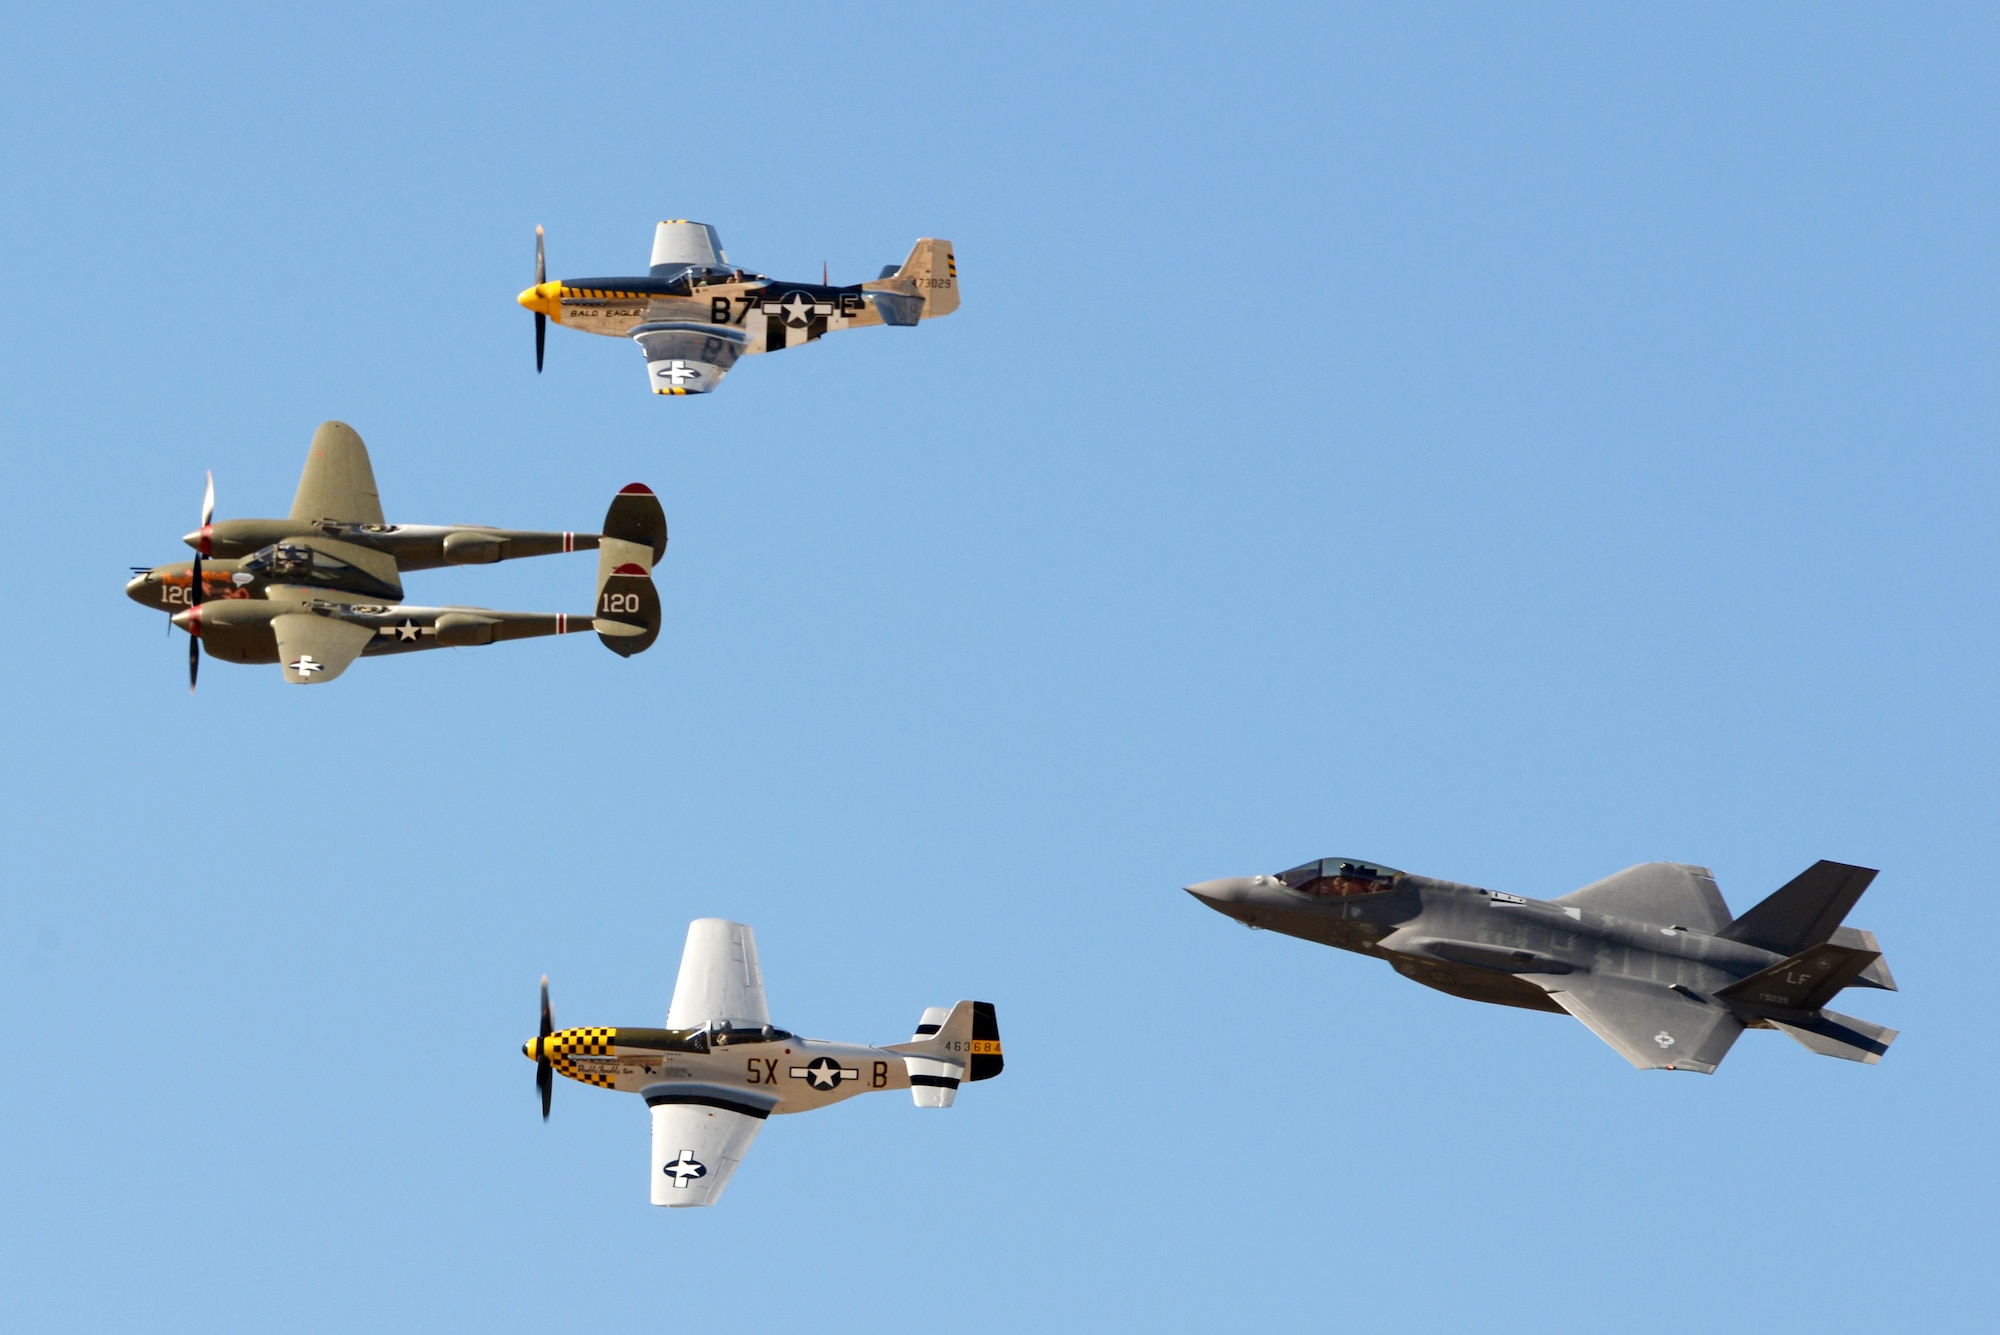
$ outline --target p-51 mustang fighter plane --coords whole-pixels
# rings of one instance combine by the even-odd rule
[[[807,283],[775,281],[731,266],[714,227],[676,219],[657,225],[649,276],[547,280],[542,228],[536,227],[536,284],[519,295],[518,303],[535,314],[536,370],[542,369],[547,320],[595,334],[631,338],[644,353],[653,392],[665,395],[701,394],[713,390],[740,357],[809,343],[832,331],[874,325],[909,326],[953,312],[960,300],[951,241],[920,238],[902,266],[885,266],[877,280],[846,286]]]
[[[1873,934],[1840,924],[1877,872],[1821,860],[1740,917],[1732,917],[1708,869],[1673,863],[1640,864],[1549,902],[1482,889],[1347,859],[1326,858],[1274,875],[1226,878],[1185,887],[1204,904],[1246,924],[1381,958],[1413,981],[1467,999],[1574,1015],[1637,1068],[1713,1072],[1744,1028],[1776,1028],[1816,1053],[1873,1064],[1887,1051],[1897,1031],[1823,1009],[1848,985],[1896,989]]]
[[[627,485],[611,502],[602,535],[519,531],[468,525],[422,526],[386,524],[365,444],[351,426],[328,421],[316,432],[289,518],[214,521],[214,486],[210,476],[199,529],[183,540],[198,553],[193,561],[135,570],[125,592],[137,602],[169,612],[175,625],[189,632],[189,690],[194,689],[202,645],[211,656],[238,663],[280,663],[288,683],[311,684],[334,680],[357,658],[542,636],[592,628],[612,651],[627,657],[649,648],[661,627],[661,607],[650,573],[667,546],[667,525],[658,499],[642,484]],[[505,612],[473,607],[405,607],[400,572],[591,549],[599,550],[597,607],[583,615]]]
[[[660,1206],[713,1205],[768,1116],[817,1109],[864,1092],[909,1089],[918,1108],[950,1107],[960,1083],[997,1077],[1004,1066],[994,1007],[971,1000],[925,1010],[911,1042],[877,1048],[803,1038],[771,1025],[753,933],[747,925],[711,918],[692,921],[664,1029],[602,1028],[554,1029],[546,977],[542,978],[540,1031],[522,1050],[534,1062],[544,1121],[550,1113],[554,1074],[644,1097],[651,1114],[651,1203]]]

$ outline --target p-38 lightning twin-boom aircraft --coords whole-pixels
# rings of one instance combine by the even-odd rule
[[[802,345],[835,331],[872,325],[912,326],[958,309],[959,290],[951,241],[920,238],[902,266],[884,266],[878,279],[848,286],[803,282],[782,282],[732,267],[714,227],[678,220],[658,223],[648,276],[547,280],[542,228],[536,227],[536,284],[519,295],[518,303],[535,314],[536,370],[542,369],[547,320],[590,333],[633,339],[646,357],[650,385],[658,395],[691,395],[712,391],[740,357]]]
[[[771,1115],[811,1111],[865,1092],[909,1089],[918,1108],[949,1108],[961,1083],[999,1076],[1004,1064],[994,1007],[973,1000],[925,1010],[911,1042],[876,1048],[804,1038],[771,1025],[752,928],[711,917],[691,922],[665,1028],[553,1028],[546,977],[542,980],[540,1031],[522,1050],[535,1064],[543,1118],[549,1116],[554,1074],[643,1097],[651,1113],[651,1204],[670,1207],[714,1204],[763,1124]]]
[[[1209,907],[1246,924],[1383,959],[1409,979],[1466,999],[1574,1015],[1638,1068],[1712,1072],[1745,1027],[1779,1029],[1816,1053],[1875,1064],[1896,1038],[1896,1031],[1824,1009],[1848,985],[1896,989],[1873,934],[1840,924],[1877,872],[1822,860],[1738,918],[1733,919],[1708,869],[1675,863],[1642,863],[1549,902],[1448,882],[1349,859],[1326,858],[1275,875],[1223,878],[1185,887]]]
[[[602,534],[520,531],[468,525],[427,526],[386,524],[367,450],[357,432],[341,422],[326,422],[315,435],[289,518],[214,521],[214,486],[209,478],[200,527],[183,540],[198,553],[193,561],[136,570],[125,591],[135,601],[170,613],[174,624],[189,632],[189,681],[193,690],[202,645],[212,657],[239,663],[279,663],[288,683],[309,684],[335,680],[356,658],[562,634],[591,627],[621,657],[642,652],[656,640],[662,609],[650,573],[668,543],[665,517],[656,496],[640,483],[627,486],[612,500]],[[401,572],[595,548],[599,553],[596,609],[581,615],[510,612],[463,606],[404,606]]]

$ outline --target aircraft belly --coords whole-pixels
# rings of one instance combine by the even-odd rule
[[[1446,962],[1392,951],[1386,958],[1399,973],[1423,985],[1463,999],[1564,1014],[1563,1008],[1554,1002],[1542,988],[1511,974],[1477,966]]]

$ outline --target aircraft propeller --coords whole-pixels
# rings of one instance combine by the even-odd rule
[[[536,310],[534,317],[537,372],[541,373],[543,366],[547,318],[545,313]],[[535,284],[538,289],[546,282],[546,267],[544,249],[543,228],[539,223],[536,227],[536,263]]]
[[[545,974],[541,981],[541,999],[539,1028],[536,1049],[536,1085],[539,1093],[543,1120],[547,1121],[550,1115],[553,1085],[553,1070],[551,1061],[546,1049],[546,1043],[553,1030],[552,1014],[548,994],[548,980]]]
[[[212,471],[208,471],[198,541],[190,575],[189,607],[197,610],[203,600],[204,588],[202,557],[211,553],[212,524],[215,505],[215,496]],[[200,657],[199,616],[197,611],[191,619],[190,633],[189,668],[190,694],[195,692]]]

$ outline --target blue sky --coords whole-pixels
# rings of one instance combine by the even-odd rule
[[[0,61],[0,229],[10,270],[0,487],[23,578],[6,634],[0,964],[16,1047],[0,1105],[0,1323],[12,1330],[554,1331],[648,1318],[681,1326],[1236,1327],[1661,1331],[1798,1317],[1831,1331],[1978,1321],[1995,1224],[1994,832],[1996,17],[1975,6],[1130,8],[561,10],[499,5],[41,9],[14,15]],[[1848,1000],[1904,1037],[1876,1069],[1750,1033],[1714,1078],[1638,1074],[1573,1021],[1451,1000],[1359,958],[1234,927],[1177,887],[1336,853],[1538,896],[1653,858],[1709,864],[1739,911],[1821,856],[1884,869],[1852,920],[1878,933],[1905,991]],[[212,661],[189,699],[180,638],[119,594],[126,566],[178,559],[212,468],[223,517],[283,513],[315,425],[333,416],[365,435],[392,520],[591,529],[618,485],[651,483],[672,521],[659,646],[627,663],[580,637],[366,664],[325,691]],[[941,1115],[876,1098],[769,1125],[717,1210],[649,1208],[639,1103],[567,1084],[543,1127],[520,1051],[546,970],[562,1024],[659,1024],[691,917],[754,923],[778,1023],[827,1037],[899,1041],[926,1005],[996,1001],[1009,1069]],[[712,399],[657,401],[631,348],[554,329],[542,377],[519,308],[541,222],[557,276],[640,270],[658,217],[711,221],[740,262],[776,275],[866,278],[924,234],[955,240],[966,302],[952,318],[746,362]],[[580,610],[594,567],[586,556],[412,576],[413,599]]]

